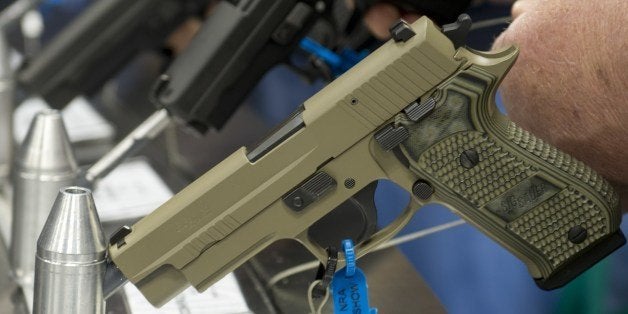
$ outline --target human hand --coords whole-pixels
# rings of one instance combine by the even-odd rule
[[[503,99],[510,118],[524,128],[587,164],[606,178],[619,190],[624,212],[628,211],[628,164],[625,151],[628,146],[628,38],[625,15],[628,10],[628,2],[623,0],[578,1],[563,0],[519,0],[513,5],[512,12],[514,20],[507,30],[497,38],[494,47],[501,48],[515,43],[522,49],[518,60],[500,87]]]

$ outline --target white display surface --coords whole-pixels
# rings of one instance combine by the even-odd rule
[[[122,220],[133,220],[144,216],[148,214],[172,197],[173,194],[150,165],[143,159],[139,158],[128,161],[119,166],[99,182],[94,192],[94,198],[101,222],[106,222]]]
[[[234,275],[229,274],[202,293],[198,293],[193,287],[188,288],[172,300],[159,309],[154,308],[144,297],[135,286],[128,284],[124,287],[130,309],[132,314],[151,314],[155,313],[160,314],[199,314],[203,313],[222,314],[231,314],[252,313],[246,304]]]
[[[78,96],[67,105],[61,112],[70,139],[72,143],[87,141],[91,141],[112,138],[115,132],[113,128],[103,117],[98,114],[84,97]],[[33,118],[38,112],[50,108],[42,98],[36,97],[32,97],[27,99],[18,106],[14,113],[14,137],[17,143],[21,143],[27,132]]]

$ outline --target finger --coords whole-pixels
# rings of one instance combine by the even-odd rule
[[[374,36],[379,39],[387,39],[389,36],[389,27],[401,17],[401,15],[397,7],[387,3],[377,3],[372,7],[368,10],[364,17],[364,21],[371,31]]]

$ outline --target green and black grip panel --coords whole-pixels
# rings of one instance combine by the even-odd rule
[[[393,128],[404,128],[407,135],[396,150],[404,156],[410,168],[419,178],[413,192],[417,198],[445,204],[509,250],[525,263],[540,288],[547,290],[561,287],[625,243],[625,239],[619,228],[621,220],[618,197],[608,182],[582,163],[523,130],[500,113],[494,103],[494,93],[502,78],[479,64],[492,62],[488,59],[473,61],[468,67],[442,84],[431,96],[419,101],[416,107],[398,115]],[[459,50],[460,57],[482,58],[482,54],[464,49]],[[505,59],[516,58],[517,49],[513,48],[502,53]]]

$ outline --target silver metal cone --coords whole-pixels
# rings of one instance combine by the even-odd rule
[[[37,247],[33,313],[65,314],[80,313],[104,313],[103,282],[106,264],[106,250],[105,237],[103,233],[90,190],[79,187],[67,187],[60,191],[40,236],[37,243]]]
[[[31,169],[36,169],[41,172],[69,172],[76,171],[77,166],[66,129],[59,111],[52,109],[48,109],[40,112],[34,117],[29,130],[15,159],[16,166]]]
[[[74,184],[78,171],[78,167],[72,151],[71,145],[60,114],[54,110],[47,110],[40,113],[34,118],[28,133],[14,161],[13,178],[14,187],[13,202],[13,216],[11,237],[10,256],[15,275],[20,283],[25,287],[32,286],[35,262],[36,243],[60,188]],[[32,295],[28,295],[26,299],[32,299]]]

